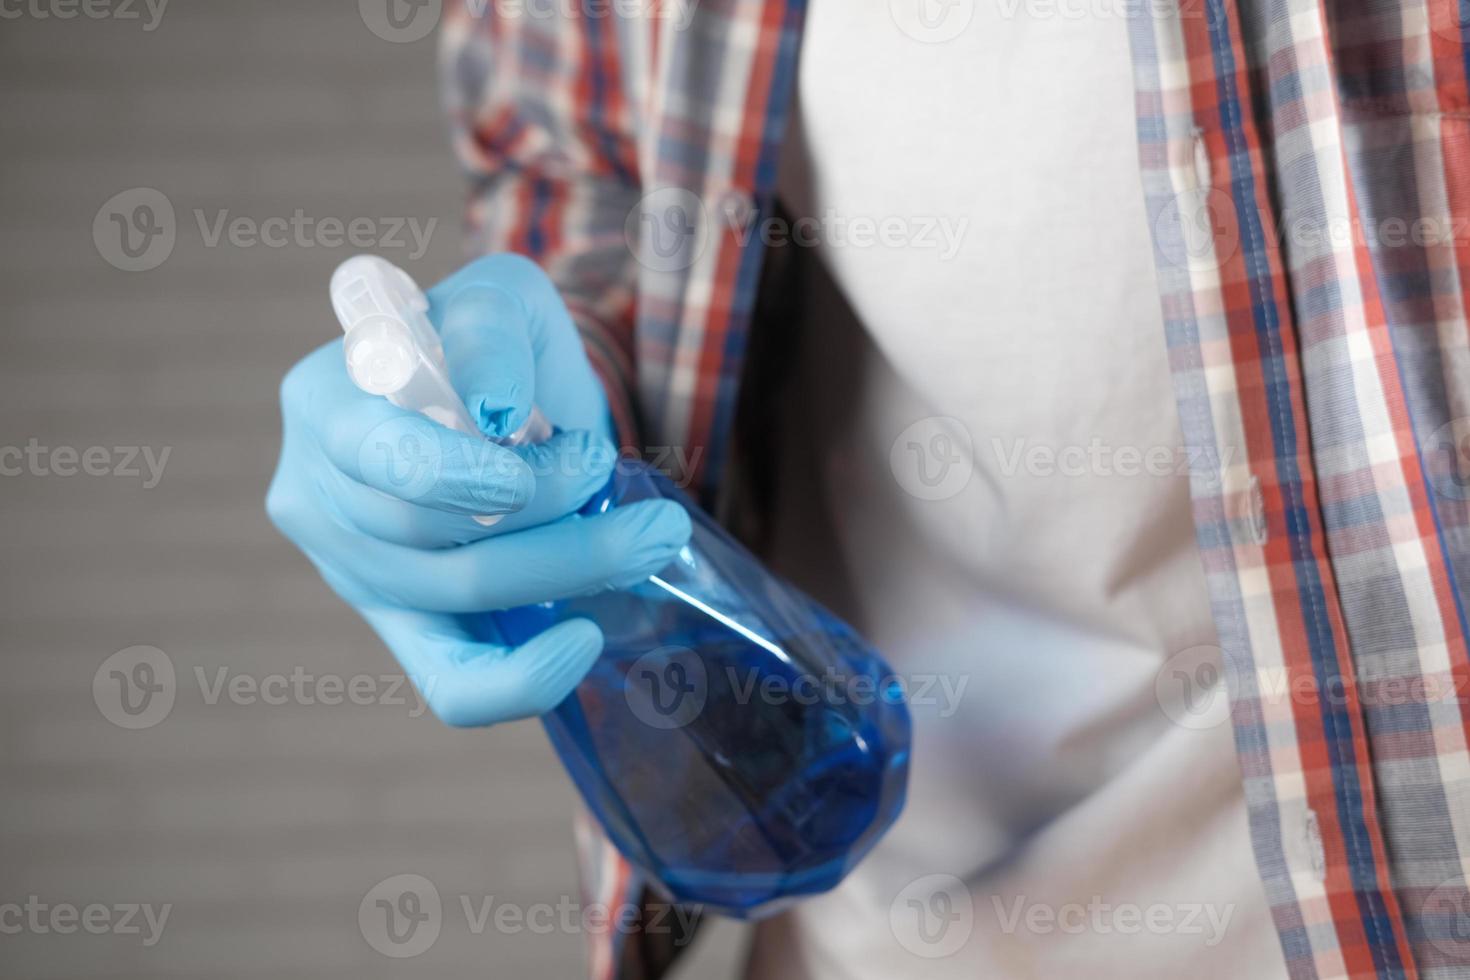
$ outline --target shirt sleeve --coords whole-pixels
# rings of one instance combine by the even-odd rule
[[[482,0],[457,0],[446,7],[440,46],[442,85],[456,152],[470,180],[466,241],[473,253],[516,252],[536,260],[556,285],[582,335],[592,365],[602,379],[622,445],[638,446],[634,392],[633,325],[637,266],[624,229],[640,198],[632,114],[620,52],[622,34],[642,28],[638,20],[572,6],[551,16],[503,16]],[[590,975],[596,980],[652,980],[662,975],[692,939],[698,924],[697,912],[675,918],[583,810],[577,820],[578,855],[585,907],[606,910],[603,927],[588,929]]]
[[[639,27],[637,21],[570,7],[551,16],[506,15],[478,0],[447,2],[440,46],[442,89],[457,155],[471,182],[466,218],[468,247],[476,254],[511,251],[537,260],[557,286],[583,336],[592,365],[604,382],[620,440],[631,446],[638,429],[633,397],[633,322],[636,264],[623,229],[640,196],[631,107],[625,91],[619,37]]]

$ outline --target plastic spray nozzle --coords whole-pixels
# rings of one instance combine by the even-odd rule
[[[330,285],[332,306],[345,333],[344,354],[347,370],[354,383],[365,392],[386,397],[398,407],[419,413],[447,427],[482,437],[448,378],[440,342],[427,318],[428,300],[406,273],[381,258],[363,255],[346,260],[333,274]],[[501,519],[496,515],[474,517],[482,526],[491,526]]]
[[[442,343],[428,318],[429,300],[407,273],[382,258],[363,254],[346,260],[335,270],[330,283],[331,304],[344,331],[344,354],[347,370],[354,383],[366,393],[383,396],[399,407],[419,413],[447,427],[484,438],[449,380]],[[512,435],[496,441],[508,445],[521,445],[550,438],[552,427],[534,406],[526,423]],[[500,519],[496,516],[474,518],[487,527]]]
[[[427,317],[429,300],[406,272],[378,256],[360,255],[344,261],[333,274],[330,285],[331,300],[335,312],[344,329],[349,331],[353,325],[379,317],[386,317],[405,325],[417,344],[442,358],[442,345]]]
[[[441,345],[427,318],[428,300],[404,271],[375,256],[358,256],[344,262],[332,275],[330,290],[333,308],[345,332],[344,351],[347,369],[355,384],[366,392],[386,397],[398,406],[422,414],[446,426],[468,434],[480,434],[448,378]]]

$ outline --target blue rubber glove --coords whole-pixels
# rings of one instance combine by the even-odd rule
[[[276,526],[310,558],[333,589],[358,611],[389,647],[439,718],[453,726],[480,726],[545,713],[562,701],[590,669],[604,642],[597,625],[582,619],[561,623],[515,649],[470,634],[465,615],[629,586],[664,568],[690,537],[689,515],[672,501],[647,501],[586,518],[575,513],[605,483],[616,460],[606,399],[569,314],[552,284],[532,261],[509,254],[477,260],[429,291],[429,318],[441,335],[452,382],[482,431],[498,438],[519,429],[535,403],[561,432],[543,444],[513,449],[451,430],[357,389],[346,372],[340,339],[312,352],[289,372],[282,385],[283,447],[265,507]],[[490,528],[477,523],[473,515],[505,515]]]

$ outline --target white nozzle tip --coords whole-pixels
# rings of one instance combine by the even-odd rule
[[[348,330],[344,342],[344,354],[349,375],[357,386],[370,394],[389,395],[399,391],[409,383],[418,367],[419,358],[411,336],[404,325],[388,317],[374,317],[359,322]]]
[[[350,329],[363,319],[373,316],[392,316],[406,321],[416,314],[422,313],[428,309],[427,299],[408,274],[385,259],[371,255],[358,255],[343,261],[333,273],[329,287],[332,306],[344,330]]]

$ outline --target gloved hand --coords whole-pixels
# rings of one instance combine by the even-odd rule
[[[358,390],[346,372],[340,338],[311,353],[290,371],[282,384],[283,447],[265,507],[277,527],[309,557],[336,592],[357,610],[390,648],[438,717],[453,726],[478,726],[545,713],[567,697],[603,648],[599,627],[584,619],[565,621],[515,649],[470,633],[466,615],[631,585],[666,566],[690,536],[688,513],[670,501],[646,501],[585,518],[574,513],[607,481],[616,459],[605,394],[587,360],[578,332],[553,285],[534,263],[515,255],[478,259],[429,291],[429,318],[441,335],[452,381],[479,427],[490,436],[506,436],[521,426],[534,403],[562,432],[540,445],[508,449],[452,430]],[[473,515],[506,515],[486,528]]]

